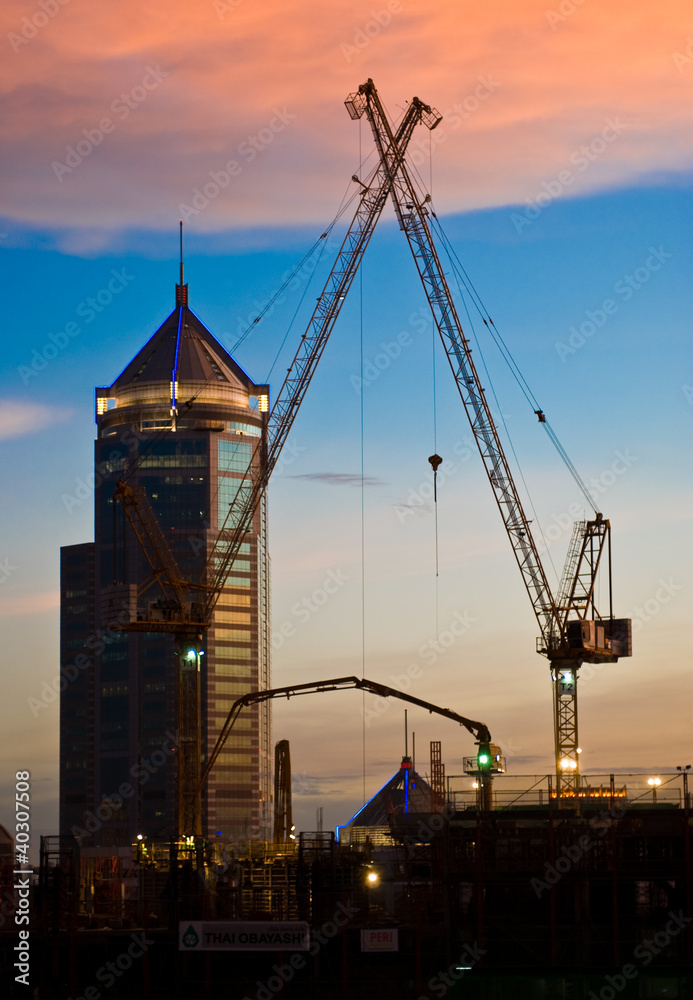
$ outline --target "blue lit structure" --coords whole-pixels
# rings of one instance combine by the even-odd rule
[[[384,842],[391,839],[390,832],[397,819],[406,815],[429,814],[432,810],[432,791],[430,785],[413,769],[411,757],[405,755],[396,774],[357,811],[348,823],[337,827],[337,841],[344,843],[369,839]]]

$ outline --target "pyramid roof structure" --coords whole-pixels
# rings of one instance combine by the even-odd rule
[[[115,396],[120,392],[147,382],[163,383],[176,382],[226,383],[233,387],[251,391],[254,387],[254,382],[187,305],[187,294],[184,303],[178,304],[157,330],[137,353],[108,389],[108,394]]]
[[[428,782],[413,769],[411,758],[404,756],[400,768],[393,776],[351,819],[347,824],[339,827],[340,839],[344,832],[355,828],[388,827],[394,818],[403,816],[410,813],[415,814],[430,813],[432,809],[432,790]]]

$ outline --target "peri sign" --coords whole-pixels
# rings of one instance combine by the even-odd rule
[[[308,951],[310,946],[309,923],[301,921],[280,922],[199,921],[180,921],[179,926],[179,951],[219,950],[238,951]]]
[[[376,928],[361,930],[361,952],[369,952],[398,951],[398,929]]]

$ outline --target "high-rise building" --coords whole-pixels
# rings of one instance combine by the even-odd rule
[[[109,387],[96,388],[95,499],[95,541],[61,549],[61,661],[64,676],[60,716],[60,833],[79,835],[84,846],[125,846],[138,837],[168,839],[177,835],[178,728],[176,636],[155,631],[128,632],[112,628],[113,594],[130,594],[121,608],[121,624],[135,611],[144,620],[166,616],[166,606],[141,547],[113,493],[119,479],[144,490],[185,580],[200,580],[238,489],[248,491],[248,467],[256,475],[264,420],[256,402],[267,394],[267,386],[257,386],[188,307],[187,285],[176,285],[176,308]],[[202,756],[210,752],[232,703],[244,692],[270,687],[269,565],[266,503],[262,499],[214,610],[212,626],[203,638],[200,662],[200,719]],[[202,829],[205,837],[222,840],[271,837],[271,717],[268,703],[243,710],[202,794]],[[233,524],[228,524],[210,565],[214,570]]]

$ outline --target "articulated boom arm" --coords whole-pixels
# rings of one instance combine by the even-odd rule
[[[250,692],[235,701],[231,707],[224,725],[202,774],[195,794],[199,795],[215,762],[225,743],[235,722],[243,708],[277,697],[289,698],[300,695],[352,689],[361,689],[385,697],[392,696],[423,708],[430,712],[443,716],[463,726],[474,736],[477,743],[491,743],[491,733],[485,724],[468,719],[451,710],[437,706],[385,685],[353,676],[339,678],[288,686],[262,691]]]
[[[239,491],[229,511],[220,540],[207,563],[208,570],[215,565],[215,556],[219,557],[218,566],[214,571],[205,607],[205,617],[209,620],[240,545],[251,526],[253,516],[283,447],[374,229],[389,194],[393,177],[400,168],[404,153],[417,123],[422,121],[432,130],[441,118],[428,106],[415,97],[409,106],[395,134],[390,132],[382,151],[382,159],[368,186],[364,188],[357,210],[294,358],[267,421],[266,433],[257,445],[264,450],[259,456],[259,469],[252,475],[249,467],[248,480],[251,484],[246,492]],[[356,109],[365,101],[378,97],[373,85],[371,80],[346,100],[347,107],[352,118],[361,116]],[[235,526],[232,531],[225,532],[227,523]]]
[[[560,618],[489,407],[471,355],[471,349],[462,329],[431,235],[424,205],[420,204],[405,163],[398,162],[396,173],[385,158],[385,151],[392,146],[390,125],[378,102],[370,101],[366,109],[383,165],[391,172],[391,193],[398,221],[407,238],[477,444],[484,465],[542,634],[547,637],[561,626]]]

